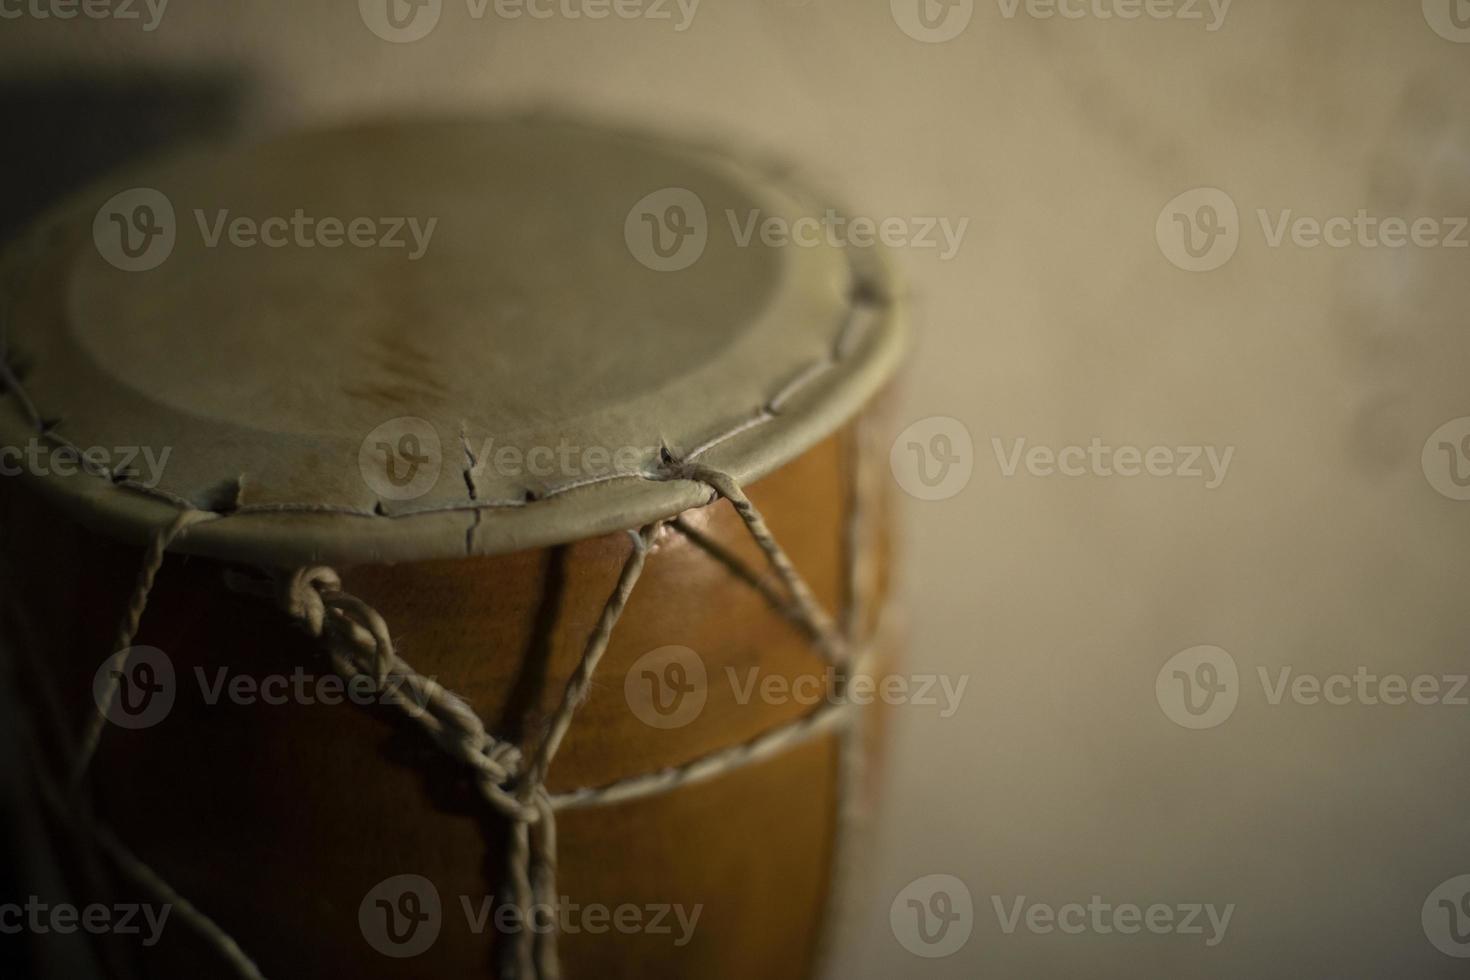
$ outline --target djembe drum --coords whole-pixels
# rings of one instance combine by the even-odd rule
[[[856,776],[874,729],[862,704],[882,658],[887,542],[884,489],[868,445],[873,410],[900,356],[902,311],[880,255],[811,238],[786,243],[761,230],[829,214],[786,176],[703,149],[541,116],[357,127],[280,136],[253,146],[190,150],[75,195],[11,248],[6,259],[0,444],[13,447],[3,491],[8,638],[28,712],[36,781],[79,899],[128,897],[172,910],[156,942],[111,936],[96,947],[107,972],[120,976],[805,977],[815,970]]]

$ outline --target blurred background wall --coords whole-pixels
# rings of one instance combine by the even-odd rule
[[[1282,216],[1470,216],[1470,28],[1464,0],[1242,0],[1168,17],[1102,18],[1128,0],[1101,0],[1073,19],[1001,0],[924,1],[904,0],[702,0],[659,19],[508,18],[444,0],[437,27],[410,44],[380,39],[354,0],[204,3],[172,0],[159,20],[139,1],[140,20],[0,19],[0,87],[6,94],[7,215],[22,215],[47,195],[46,179],[116,162],[162,102],[182,127],[265,127],[372,115],[551,104],[784,157],[861,216],[969,220],[959,249],[899,248],[914,300],[918,337],[892,437],[949,453],[958,473],[933,501],[903,493],[910,675],[969,679],[957,711],[898,705],[875,854],[834,963],[833,977],[1452,977],[1470,968],[1431,943],[1438,885],[1470,870],[1470,689],[1451,697],[1452,677],[1470,671],[1470,503],[1455,499],[1469,428],[1439,427],[1470,414],[1469,248],[1271,242]],[[1019,897],[1058,908],[1070,902],[1234,905],[1223,939],[1195,935],[1003,928]],[[1234,448],[1223,477],[1064,475],[1026,464],[1005,475],[1017,442],[1057,449],[1101,445]],[[918,957],[901,921],[905,888],[934,874],[963,882],[974,912],[951,956]],[[1284,670],[1320,679],[1358,672],[1441,678],[1435,703],[1383,704],[1356,692],[1337,705],[1272,694]],[[155,110],[90,112],[45,93],[86,73],[95,103],[124,90]],[[1185,677],[1227,686],[1228,716],[1179,714]],[[1205,644],[1213,675],[1173,656]]]

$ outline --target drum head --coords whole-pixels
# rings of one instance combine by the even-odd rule
[[[564,120],[532,117],[381,124],[284,135],[257,145],[195,151],[118,175],[72,198],[6,257],[7,355],[23,387],[0,404],[0,439],[21,447],[43,430],[90,455],[90,465],[28,467],[26,477],[105,532],[135,540],[159,526],[180,503],[231,515],[193,529],[181,549],[267,564],[401,560],[496,552],[569,541],[667,516],[707,500],[708,488],[669,477],[668,461],[691,456],[749,482],[790,460],[852,416],[892,372],[901,346],[896,302],[875,247],[844,246],[831,231],[841,217],[786,183],[720,155]]]

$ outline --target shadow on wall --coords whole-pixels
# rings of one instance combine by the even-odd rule
[[[253,88],[245,74],[232,72],[175,74],[151,72],[11,78],[0,81],[0,117],[6,120],[5,152],[0,155],[0,242],[7,242],[59,198],[112,169],[186,139],[226,136],[243,126],[253,103]],[[0,610],[0,901],[24,903],[33,894],[53,904],[67,899],[67,889],[53,854],[38,845],[48,840],[49,816],[40,810],[29,768],[28,743],[16,686],[19,633],[14,622]],[[63,935],[0,936],[0,976],[32,978],[64,977],[85,980],[97,976],[95,952],[82,934]],[[0,323],[0,348],[3,352],[3,327]]]
[[[6,79],[0,82],[0,118],[6,119],[6,151],[0,155],[0,179],[6,192],[0,196],[0,238],[8,239],[59,197],[102,174],[140,156],[184,139],[227,135],[244,123],[253,89],[245,74],[234,72],[175,74],[151,72],[144,74],[94,74]]]

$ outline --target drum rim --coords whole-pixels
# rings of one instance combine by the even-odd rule
[[[179,552],[263,567],[287,567],[305,564],[375,564],[501,554],[569,543],[641,526],[711,502],[711,491],[704,483],[679,478],[670,471],[576,487],[514,507],[464,506],[391,515],[294,511],[224,512],[219,519],[195,525],[172,548]],[[896,373],[908,346],[907,302],[898,290],[892,262],[882,245],[843,251],[850,274],[850,300],[834,330],[832,364],[801,384],[770,392],[767,403],[753,406],[750,420],[714,438],[698,460],[727,474],[745,486],[790,462],[855,418]],[[142,493],[95,474],[37,475],[24,471],[12,480],[58,507],[63,514],[102,536],[140,545],[175,518],[184,503]],[[784,166],[753,163],[749,157],[620,125],[614,127],[561,114],[532,116],[489,116],[482,119],[531,119],[591,127],[664,144],[680,152],[713,155],[718,161],[761,174],[782,190],[810,200],[827,201],[810,193]],[[74,216],[75,207],[118,177],[114,174],[82,189],[52,208],[9,246],[0,270],[13,270],[56,224]],[[18,445],[37,436],[18,397],[0,384],[0,444]],[[780,411],[768,411],[779,396]]]

